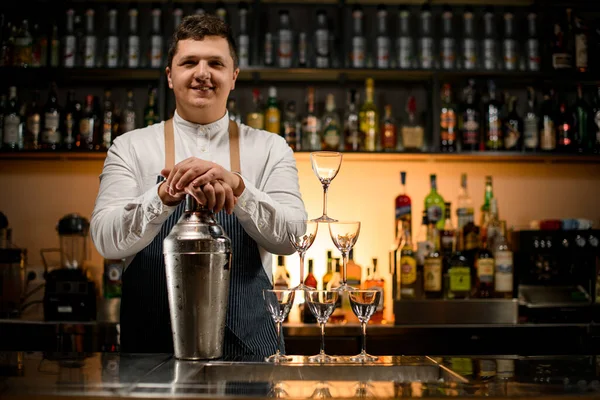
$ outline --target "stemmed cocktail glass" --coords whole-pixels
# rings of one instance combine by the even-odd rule
[[[329,223],[329,229],[331,238],[334,244],[342,254],[343,261],[342,276],[342,284],[334,290],[341,291],[355,290],[355,289],[347,285],[347,270],[348,256],[359,236],[361,223],[357,221],[352,221],[348,222],[344,221],[334,222]]]
[[[292,289],[296,290],[313,290],[304,284],[304,259],[306,251],[310,248],[314,241],[317,233],[318,223],[313,221],[298,220],[296,221],[287,221],[287,233],[290,241],[298,253],[300,258],[300,284]]]
[[[362,334],[362,348],[361,353],[350,358],[351,361],[360,362],[366,362],[377,361],[378,357],[370,355],[366,353],[366,327],[370,318],[375,312],[380,302],[381,291],[377,290],[355,290],[348,292],[348,294],[352,310],[359,320],[361,324]]]
[[[295,295],[295,291],[292,289],[272,289],[270,290],[263,290],[263,297],[268,311],[276,324],[277,336],[277,349],[276,353],[266,358],[265,361],[275,363],[289,361],[293,358],[285,356],[280,353],[282,324],[289,313],[292,307]]]
[[[338,221],[327,216],[327,192],[330,184],[337,174],[341,165],[342,159],[342,153],[328,151],[310,152],[310,157],[313,171],[320,181],[323,187],[323,215],[313,221],[322,222],[329,222]]]
[[[320,326],[321,330],[321,340],[320,353],[317,355],[309,357],[309,361],[322,363],[336,361],[336,358],[325,354],[324,349],[325,326],[330,316],[336,308],[336,303],[340,294],[338,291],[317,290],[313,290],[311,291],[305,291],[305,300]]]

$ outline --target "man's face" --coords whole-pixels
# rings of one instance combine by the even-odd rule
[[[173,58],[171,67],[166,69],[169,86],[174,92],[176,99],[178,111],[183,118],[199,123],[206,123],[211,122],[223,116],[230,91],[234,89],[236,80],[239,70],[234,68],[234,64],[230,52],[229,45],[226,39],[218,36],[207,36],[202,40],[185,39],[178,42],[177,50]]]

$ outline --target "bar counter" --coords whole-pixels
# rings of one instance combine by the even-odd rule
[[[2,352],[0,356],[0,399],[60,399],[137,398],[207,398],[220,399],[243,398],[382,398],[417,397],[572,398],[598,398],[600,394],[600,356],[545,356],[520,357],[514,356],[472,357],[382,356],[376,362],[365,364],[352,364],[344,358],[339,363],[323,364],[309,364],[306,357],[296,355],[290,363],[275,365],[251,358],[234,360],[196,361],[179,361],[167,354],[74,353]]]

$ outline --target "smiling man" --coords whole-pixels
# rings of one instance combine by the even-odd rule
[[[235,45],[229,27],[217,17],[210,15],[193,15],[185,18],[174,34],[168,58],[167,78],[176,100],[176,110],[172,119],[119,136],[109,150],[100,179],[100,186],[91,222],[91,236],[100,254],[107,259],[124,259],[126,267],[122,277],[123,287],[120,319],[122,352],[173,352],[162,243],[183,212],[183,199],[187,193],[212,210],[232,241],[233,261],[224,348],[225,356],[247,355],[266,356],[275,353],[277,339],[274,325],[263,304],[262,289],[271,288],[272,254],[290,254],[294,251],[286,236],[286,221],[306,218],[306,211],[299,191],[298,176],[293,153],[282,137],[230,121],[226,108],[227,97],[234,88],[239,71]]]

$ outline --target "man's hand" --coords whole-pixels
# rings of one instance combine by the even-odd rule
[[[167,188],[165,180],[158,186],[158,194],[163,204],[170,206],[174,206],[181,202],[185,196],[186,193],[184,191],[178,192],[173,195],[170,194]]]
[[[221,181],[228,185],[233,191],[234,196],[240,196],[245,188],[243,181],[239,176],[225,169],[221,166],[213,162],[202,160],[195,157],[191,157],[175,165],[172,171],[164,169],[160,172],[163,176],[167,177],[166,184],[169,194],[174,195],[178,192],[183,190],[191,184],[194,187],[201,187],[209,183],[213,184],[216,181]]]
[[[233,190],[228,184],[222,181],[214,181],[199,187],[193,186],[193,184],[188,185],[184,190],[187,193],[193,196],[199,204],[205,205],[209,209],[216,213],[223,209],[229,214],[233,213],[233,210],[238,199],[233,194]]]

